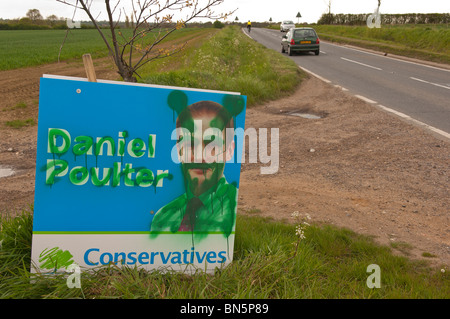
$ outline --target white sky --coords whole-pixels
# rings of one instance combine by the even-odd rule
[[[237,16],[240,22],[244,22],[248,20],[255,21],[268,21],[270,17],[274,22],[287,19],[291,19],[297,22],[296,13],[301,12],[300,22],[306,22],[310,23],[317,22],[321,15],[327,11],[327,4],[329,0],[311,0],[307,1],[295,0],[225,0],[223,4],[215,8],[215,12],[229,12],[230,10],[237,9],[230,19],[233,20]],[[73,8],[53,0],[0,0],[0,18],[7,19],[12,19],[24,17],[29,9],[38,9],[44,18],[50,15],[54,14],[59,17],[73,18]],[[450,0],[381,0],[380,13],[450,13]],[[374,11],[378,5],[378,0],[331,0],[331,13],[370,13]],[[104,6],[104,0],[94,0],[94,7],[101,11],[100,20],[106,19]],[[87,16],[79,10],[76,14],[74,20],[88,20]],[[130,0],[121,0],[121,7],[129,7]],[[116,0],[110,0],[114,4]],[[73,2],[76,0],[67,0]]]

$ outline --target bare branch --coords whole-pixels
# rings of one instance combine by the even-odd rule
[[[83,8],[78,6],[77,4],[73,4],[68,2],[64,0],[55,0],[58,2],[74,7],[79,9],[83,9]],[[78,4],[78,1],[77,2]]]
[[[61,52],[66,40],[69,33],[70,33],[70,29],[67,29],[64,39],[60,47],[58,55],[58,63],[60,62],[60,58]]]
[[[95,19],[91,8],[93,0],[55,0],[59,2],[83,10],[87,14],[102,38],[117,67],[119,73],[125,81],[135,81],[134,75],[139,76],[136,71],[141,67],[149,62],[176,54],[182,51],[186,44],[167,50],[156,50],[172,33],[178,30],[196,18],[208,18],[212,19],[225,18],[233,13],[216,14],[212,9],[226,0],[130,0],[132,11],[130,15],[133,22],[131,36],[125,36],[123,32],[118,29],[120,19],[122,15],[126,15],[125,8],[119,9],[120,0],[114,1],[104,0],[111,36],[109,42],[98,23],[98,15]],[[184,18],[174,22],[175,14],[184,10],[188,11]],[[136,54],[138,59],[133,59]],[[149,34],[153,35],[149,40]]]

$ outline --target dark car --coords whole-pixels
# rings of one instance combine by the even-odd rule
[[[304,28],[293,28],[288,31],[287,34],[282,37],[281,46],[281,52],[283,53],[287,52],[289,55],[293,55],[294,52],[314,52],[317,56],[320,52],[320,40],[315,30],[312,28],[302,27]]]

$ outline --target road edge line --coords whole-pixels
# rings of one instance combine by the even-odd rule
[[[241,28],[241,31],[247,36],[251,39],[254,40],[250,35],[245,32],[244,28]]]
[[[444,131],[432,126],[415,119],[410,116],[398,111],[392,109],[387,107],[380,104],[376,106],[383,110],[394,114],[406,120],[414,123],[422,127],[440,135],[450,140],[450,134]]]
[[[441,136],[450,140],[450,134],[444,131],[429,125],[413,118],[403,113],[379,104],[375,101],[369,99],[359,95],[355,95],[350,93],[351,95],[379,108],[380,109],[386,111],[404,119],[408,121],[416,124],[420,126]],[[325,82],[329,84],[332,82],[298,65],[299,68],[304,71]]]
[[[377,104],[377,102],[370,99],[366,97],[359,95],[353,95],[357,98],[366,102],[370,104]]]
[[[331,83],[331,81],[320,76],[312,72],[305,68],[298,65],[299,68],[304,71],[325,82],[327,83]]]

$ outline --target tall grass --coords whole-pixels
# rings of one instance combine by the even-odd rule
[[[269,100],[279,98],[293,91],[300,82],[303,76],[294,62],[273,51],[266,48],[245,36],[237,26],[229,26],[221,30],[209,39],[205,40],[201,46],[182,56],[183,62],[177,61],[179,67],[175,70],[160,72],[156,69],[150,70],[142,74],[143,82],[155,84],[179,86],[238,92],[248,97],[247,104],[251,106]]]
[[[129,267],[104,266],[81,274],[81,288],[68,288],[66,282],[67,275],[33,276],[29,273],[31,242],[32,213],[25,212],[15,218],[2,218],[0,237],[0,298],[143,298],[210,299],[253,298],[257,299],[344,298],[448,298],[450,294],[450,277],[448,273],[428,268],[424,263],[411,261],[403,257],[393,256],[389,248],[376,245],[371,238],[358,235],[351,231],[330,226],[310,226],[305,229],[305,238],[300,241],[299,249],[296,254],[293,243],[298,241],[293,224],[281,223],[262,218],[238,214],[234,260],[232,264],[211,274],[201,272],[191,275],[176,273],[148,272],[142,269]],[[366,282],[369,275],[366,270],[369,264],[379,264],[381,271],[381,288],[368,289]]]

